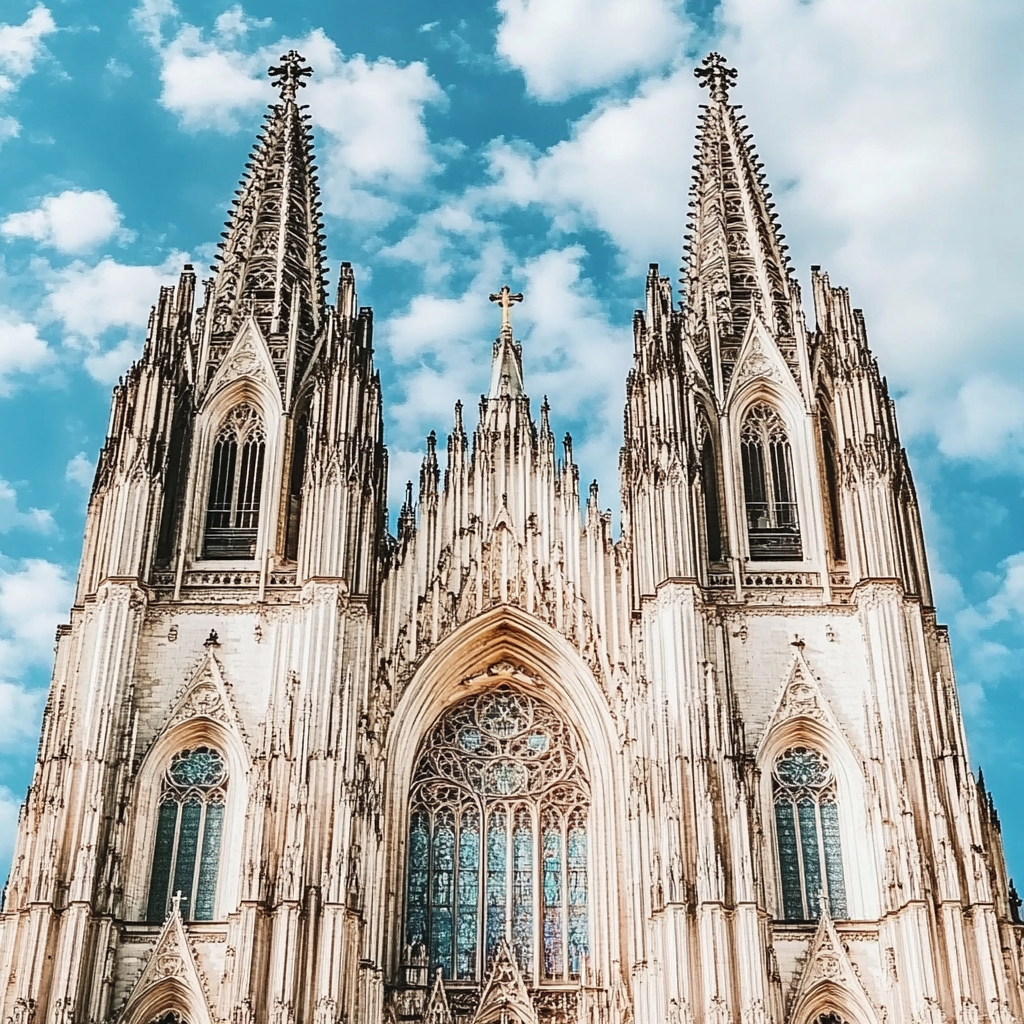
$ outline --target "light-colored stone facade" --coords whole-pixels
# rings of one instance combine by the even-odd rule
[[[1008,1024],[1021,1020],[1022,936],[991,801],[971,775],[946,633],[935,621],[916,497],[886,389],[849,296],[814,269],[814,331],[809,331],[750,139],[727,95],[733,74],[714,54],[697,70],[709,92],[699,131],[683,302],[652,265],[644,310],[636,313],[620,469],[622,535],[616,539],[594,486],[582,505],[570,438],[556,446],[546,404],[535,419],[504,295],[490,390],[469,435],[460,405],[442,453],[430,435],[416,498],[411,491],[388,535],[381,388],[372,360],[372,312],[357,307],[352,269],[344,265],[335,306],[326,304],[311,136],[295,97],[305,69],[291,54],[275,72],[281,88],[235,205],[218,267],[197,307],[191,267],[155,306],[144,354],[119,385],[89,507],[77,599],[59,641],[35,773],[22,816],[0,926],[0,1019],[16,1024],[149,1024],[173,1014],[191,1024],[381,1024],[386,1021],[528,1024],[810,1024]],[[551,968],[539,918],[559,888],[535,859],[508,896],[535,931],[498,918],[496,951],[469,950],[462,977],[435,954],[445,878],[434,846],[429,938],[414,933],[413,800],[428,800],[424,754],[448,712],[484,715],[494,693],[555,726],[529,735],[520,762],[504,761],[485,808],[519,790],[556,733],[570,751],[585,863],[561,877],[583,894],[573,965]],[[218,751],[226,781],[213,799],[223,822],[208,921],[153,888],[169,765],[183,750]],[[828,785],[792,807],[817,807],[822,854],[781,850],[787,813],[779,766],[792,750],[828,763]],[[226,424],[244,421],[238,441],[260,446],[256,514],[212,512],[216,474],[248,472],[218,460]],[[440,742],[439,772],[470,772],[481,735],[474,725],[458,758]],[[246,544],[230,557],[209,558],[218,521],[221,545]],[[485,881],[457,898],[479,915]],[[478,946],[484,918],[466,925]]]

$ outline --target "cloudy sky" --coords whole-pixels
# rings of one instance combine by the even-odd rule
[[[0,7],[0,424],[0,877],[6,872],[17,809],[30,777],[56,622],[65,620],[80,548],[85,499],[107,423],[110,387],[139,351],[149,306],[186,258],[206,266],[270,92],[264,71],[283,51],[297,46],[317,69],[304,95],[314,117],[334,284],[340,259],[356,264],[361,303],[376,307],[378,358],[385,382],[393,496],[416,468],[424,434],[447,429],[456,397],[472,401],[486,386],[497,313],[486,296],[506,281],[527,296],[515,313],[530,394],[550,396],[554,429],[573,431],[584,478],[598,477],[608,506],[613,501],[631,323],[649,261],[676,277],[699,101],[691,67],[709,48],[721,49],[741,72],[733,97],[745,106],[802,282],[814,262],[851,290],[895,394],[922,501],[940,618],[950,623],[971,745],[1002,810],[1011,871],[1024,883],[1024,747],[1021,675],[1024,658],[1024,82],[1024,6],[1014,0],[394,0],[385,5],[360,2],[170,0],[4,0]]]

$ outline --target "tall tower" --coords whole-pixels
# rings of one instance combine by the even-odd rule
[[[652,264],[644,309],[635,313],[620,468],[622,535],[615,539],[595,481],[582,504],[570,436],[557,446],[546,398],[535,417],[507,285],[494,294],[502,318],[475,426],[457,402],[445,445],[430,432],[420,474],[388,534],[381,385],[373,364],[371,310],[358,307],[351,265],[342,264],[335,305],[327,305],[312,140],[298,95],[309,69],[291,52],[270,72],[280,91],[253,154],[198,310],[191,266],[155,305],[143,354],[118,387],[90,501],[76,603],[62,628],[34,778],[23,810],[0,926],[0,1019],[11,1024],[870,1024],[1011,1024],[1020,1020],[1024,933],[1006,876],[995,809],[970,772],[945,629],[935,623],[914,486],[860,312],[814,268],[814,331],[808,329],[756,154],[729,92],[736,74],[714,53],[696,71],[709,96],[699,126],[682,303]]]

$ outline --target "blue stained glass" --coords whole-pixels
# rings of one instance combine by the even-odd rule
[[[179,830],[178,847],[172,889],[173,893],[181,892],[183,898],[181,904],[181,915],[183,919],[190,919],[192,893],[198,849],[199,829],[202,813],[202,801],[195,796],[182,804]]]
[[[802,920],[804,916],[801,882],[793,804],[789,799],[778,800],[775,806],[776,830],[783,900],[784,916],[786,920]]]
[[[506,909],[506,882],[507,836],[506,813],[502,808],[491,812],[488,829],[487,844],[487,898],[486,945],[487,961],[489,965],[495,954],[499,943],[505,931]]]
[[[224,805],[220,803],[207,804],[205,819],[201,860],[196,892],[194,919],[201,921],[213,920],[218,866],[224,815]]]
[[[455,835],[449,815],[436,822],[433,840],[433,869],[430,923],[430,959],[433,968],[441,968],[443,977],[451,979],[453,963],[453,905],[455,865],[454,861]]]
[[[458,907],[456,943],[456,971],[458,979],[474,979],[476,974],[477,929],[478,913],[480,836],[478,815],[475,811],[466,813],[463,817],[459,841]]]
[[[828,885],[830,915],[836,919],[846,918],[848,914],[842,859],[837,805],[833,801],[820,804],[820,810],[826,874]]]
[[[577,820],[571,825],[567,839],[567,853],[568,869],[567,886],[569,907],[568,914],[568,952],[570,977],[574,979],[580,977],[583,961],[589,951],[587,897],[587,838],[585,830]]]
[[[417,812],[412,815],[410,830],[408,864],[408,891],[406,940],[408,944],[413,945],[425,942],[427,931],[428,871],[429,861],[429,832],[427,815],[423,812]]]
[[[542,847],[543,881],[543,954],[545,979],[560,979],[564,973],[563,958],[562,877],[561,832],[553,828],[546,828],[543,834]]]
[[[533,831],[529,812],[520,809],[516,814],[513,839],[512,906],[512,945],[521,970],[529,977],[533,970]]]
[[[820,898],[822,891],[822,879],[818,843],[817,811],[816,802],[806,798],[798,801],[797,805],[804,873],[804,884],[807,912],[809,919],[818,919],[820,912]]]
[[[172,799],[161,804],[158,818],[155,847],[153,858],[147,916],[149,922],[158,923],[163,921],[166,913],[178,809],[178,803]]]
[[[183,788],[197,787],[202,788],[209,788],[218,784],[223,780],[225,773],[223,757],[216,751],[205,748],[199,748],[191,751],[184,751],[174,757],[168,770],[168,775],[174,784]]]

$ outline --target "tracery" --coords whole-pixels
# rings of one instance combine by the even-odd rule
[[[213,920],[227,785],[227,772],[223,756],[216,750],[204,746],[181,751],[172,758],[163,778],[151,874],[147,918],[150,922],[160,922],[165,918],[173,895],[181,893],[180,913],[184,920]]]
[[[259,414],[249,405],[241,404],[230,412],[218,433],[214,446],[204,538],[204,558],[249,558],[254,556],[259,519],[266,443],[265,430]]]
[[[503,936],[507,936],[528,984],[567,982],[579,979],[588,950],[587,790],[574,733],[551,708],[504,684],[494,690],[464,700],[446,712],[420,746],[411,789],[407,876],[406,941],[410,948],[426,947],[431,973],[439,967],[445,980],[482,980]]]
[[[749,549],[751,560],[793,560],[802,558],[802,549],[792,463],[791,447],[783,420],[776,411],[766,404],[760,403],[751,408],[744,421],[741,433],[741,451]]]
[[[773,773],[774,805],[784,916],[788,920],[814,920],[820,916],[822,897],[827,897],[830,916],[840,919],[848,916],[835,777],[829,759],[819,751],[805,747],[794,747],[785,751],[775,762]]]

